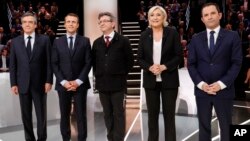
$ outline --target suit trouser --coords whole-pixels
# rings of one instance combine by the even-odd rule
[[[105,123],[107,130],[107,137],[109,141],[123,141],[125,134],[125,119],[124,100],[124,91],[118,91],[114,92],[98,92],[101,94],[99,95],[101,103],[103,107],[104,117]]]
[[[19,95],[21,111],[22,116],[22,120],[24,128],[25,136],[26,141],[36,141],[34,134],[33,128],[32,113],[32,101],[33,101],[35,109],[37,120],[37,134],[38,138],[37,141],[46,141],[47,137],[47,94],[46,94],[43,92],[39,92],[31,88],[30,89],[28,92],[29,93],[20,93]]]
[[[165,136],[165,141],[175,141],[176,139],[175,117],[176,100],[178,91],[178,88],[169,89],[165,89],[161,87],[162,83],[157,82],[156,87],[155,89],[145,89],[148,114],[148,130],[149,128],[148,135],[148,141],[158,141],[159,139],[159,122],[158,124],[160,109],[160,96],[162,100],[163,116],[164,120]]]
[[[211,141],[211,126],[212,108],[214,107],[216,114],[217,115],[220,127],[221,141],[229,141],[230,133],[230,124],[232,124],[232,114],[233,100],[231,99],[216,99],[215,96],[212,96],[207,98],[196,97],[197,108],[199,124],[199,141]]]
[[[80,91],[75,92],[59,91],[58,90],[59,99],[59,103],[61,115],[60,128],[63,141],[70,141],[71,137],[70,121],[70,117],[72,101],[72,96],[74,100],[74,106],[76,114],[77,127],[78,131],[78,141],[86,141],[87,135],[87,126],[86,107],[87,89],[85,90],[84,88],[84,91],[78,92]]]

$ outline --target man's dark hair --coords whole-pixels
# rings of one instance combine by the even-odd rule
[[[211,6],[215,6],[218,12],[219,13],[220,13],[220,9],[218,4],[216,3],[207,3],[203,4],[203,5],[201,9],[201,14],[202,16],[202,12],[205,7]]]
[[[64,21],[65,20],[66,22],[66,17],[69,16],[76,17],[77,19],[78,24],[79,22],[79,16],[77,14],[73,13],[68,13],[65,17]]]

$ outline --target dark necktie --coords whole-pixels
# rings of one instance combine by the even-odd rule
[[[214,40],[214,35],[215,31],[210,31],[210,53],[213,54],[214,52],[215,47]]]
[[[27,48],[26,47],[27,50],[28,56],[30,59],[31,55],[31,38],[33,37],[29,36],[28,37]]]
[[[110,37],[109,36],[105,36],[105,41],[106,47],[109,47],[110,43],[109,39]]]
[[[71,56],[73,52],[73,37],[71,36],[69,37],[70,39],[69,48],[70,50]]]

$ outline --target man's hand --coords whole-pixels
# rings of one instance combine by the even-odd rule
[[[45,83],[45,93],[47,93],[51,90],[52,86],[53,85],[49,83]]]
[[[70,81],[70,83],[72,87],[69,89],[72,91],[76,91],[76,90],[79,86],[77,82],[75,81]]]
[[[216,82],[209,85],[209,92],[212,93],[216,94],[217,92],[221,90],[221,88],[218,82]]]
[[[65,89],[67,89],[68,92],[69,90],[72,86],[70,82],[68,81],[63,85]]]
[[[208,94],[211,95],[215,95],[216,93],[212,91],[211,90],[210,86],[206,83],[205,82],[202,86],[202,90]]]
[[[12,85],[11,90],[14,95],[18,95],[19,94],[18,89],[18,87],[17,86],[13,86]]]

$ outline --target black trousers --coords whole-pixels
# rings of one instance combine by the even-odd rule
[[[46,141],[47,137],[47,94],[43,92],[40,92],[36,90],[32,89],[32,86],[27,93],[20,93],[19,95],[21,111],[23,126],[24,126],[25,138],[26,141],[36,141],[33,129],[32,112],[32,102],[34,103],[35,111],[37,119],[37,137],[38,137],[37,141]]]
[[[80,92],[76,91],[77,92],[58,91],[59,99],[59,103],[61,116],[60,127],[61,133],[63,140],[64,141],[70,141],[71,137],[70,120],[70,116],[72,101],[72,97],[74,100],[74,104],[76,115],[77,126],[78,132],[78,141],[86,141],[87,135],[87,126],[86,107],[87,89],[85,90]]]
[[[210,96],[212,97],[206,98],[196,97],[197,108],[199,125],[199,141],[211,141],[211,126],[212,108],[214,107],[216,114],[217,115],[220,127],[221,138],[219,139],[222,141],[229,141],[230,133],[230,124],[232,124],[232,116],[233,100],[231,99],[217,99],[213,96]]]
[[[164,89],[160,86],[163,85],[159,82],[157,82],[156,87],[155,89],[145,89],[146,97],[146,101],[148,113],[148,127],[149,131],[148,132],[148,141],[158,141],[159,139],[159,122],[158,124],[160,109],[160,97],[162,100],[162,106],[164,122],[165,134],[165,141],[176,141],[176,137],[175,118],[176,98],[177,98],[178,88],[168,89]]]
[[[105,123],[107,130],[107,137],[109,141],[122,141],[124,140],[125,132],[125,118],[124,99],[124,95],[125,91],[118,91],[114,92],[98,92],[101,94],[99,95],[101,103],[103,107],[104,117]]]

